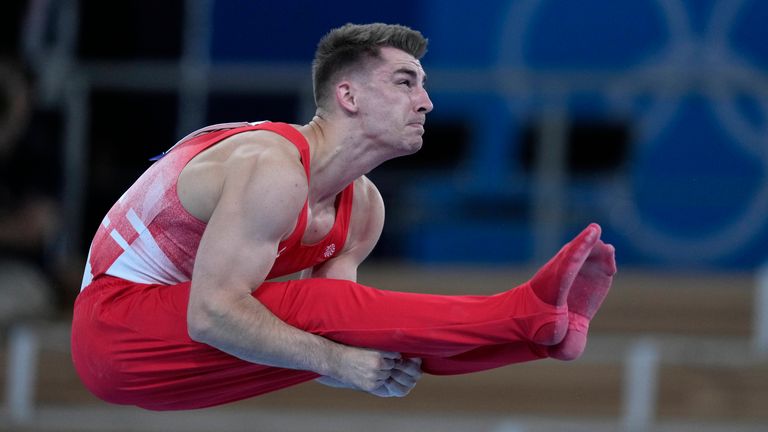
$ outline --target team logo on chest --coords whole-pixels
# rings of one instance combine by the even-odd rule
[[[324,258],[329,258],[334,255],[336,251],[336,247],[335,243],[333,243],[325,247],[325,249],[323,255]]]

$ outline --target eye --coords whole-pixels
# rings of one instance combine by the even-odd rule
[[[405,79],[398,82],[398,85],[404,85],[409,88],[412,87],[412,83],[411,80],[409,80]]]

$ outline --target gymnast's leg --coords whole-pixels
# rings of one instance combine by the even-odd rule
[[[568,313],[569,293],[574,285],[588,289],[589,274],[579,274],[599,238],[599,227],[592,225],[567,245],[528,282],[514,289],[492,296],[441,296],[393,292],[373,289],[347,281],[316,279],[262,284],[253,295],[279,317],[289,324],[349,345],[401,352],[408,356],[428,359],[425,370],[430,371],[429,363],[448,358],[442,365],[446,370],[434,365],[433,373],[461,373],[487,369],[501,351],[505,364],[547,356],[540,347],[553,348],[554,356],[558,354],[559,344],[570,346],[569,337],[579,341],[579,330],[569,330]],[[80,375],[91,391],[110,402],[133,404],[152,409],[188,409],[221,404],[277,390],[316,378],[315,374],[248,363],[206,345],[189,340],[185,323],[190,283],[168,286],[136,284],[105,277],[98,289],[88,289],[79,297],[73,327],[73,359]],[[592,311],[585,302],[574,302],[581,313],[588,317]],[[472,365],[458,371],[456,362]]]
[[[567,334],[561,343],[547,348],[550,357],[562,360],[572,360],[578,358],[583,352],[586,346],[588,327],[607,295],[612,285],[613,277],[617,270],[615,260],[615,251],[612,245],[598,241],[575,279],[567,300],[569,315],[569,322]]]
[[[616,270],[614,247],[598,241],[576,277],[572,286],[567,300],[569,311],[569,322],[568,331],[564,340],[555,346],[544,346],[529,342],[521,342],[483,347],[454,356],[445,358],[425,358],[421,368],[427,373],[443,375],[469,373],[503,366],[516,363],[550,357],[561,360],[572,360],[578,358],[583,352],[586,345],[588,326],[608,293]]]
[[[456,356],[478,348],[520,342],[552,347],[564,340],[568,329],[567,298],[574,281],[599,238],[600,227],[592,224],[569,243],[528,282],[516,288],[491,296],[445,296],[407,293],[379,290],[342,280],[314,279],[263,284],[253,295],[281,319],[296,327],[348,345],[400,352],[407,356],[429,358],[443,358]]]

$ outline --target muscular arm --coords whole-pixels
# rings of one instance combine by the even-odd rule
[[[280,240],[290,232],[307,195],[307,182],[297,157],[288,150],[282,153],[266,152],[250,154],[246,150],[234,155],[226,165],[226,175],[220,196],[201,241],[193,273],[188,310],[188,329],[192,338],[250,362],[274,366],[312,371],[368,391],[376,389],[377,374],[398,356],[394,353],[387,358],[382,353],[346,347],[287,325],[251,296],[251,292],[263,282],[275,259]]]
[[[379,239],[383,228],[385,215],[384,205],[380,193],[372,182],[365,177],[362,177],[355,182],[354,200],[348,236],[344,248],[338,256],[324,263],[302,273],[302,278],[314,277],[340,279],[357,281],[357,269],[372,251]]]
[[[382,232],[385,214],[383,201],[379,192],[373,183],[364,176],[355,182],[355,194],[348,236],[343,250],[338,256],[320,265],[302,272],[301,278],[311,278],[309,277],[340,279],[356,281],[357,277],[357,269],[374,248]],[[387,380],[384,385],[371,392],[379,396],[405,396],[413,389],[416,383],[421,377],[421,358],[397,360],[391,375],[391,379]],[[344,388],[348,386],[331,377],[323,376],[316,381],[331,387]]]

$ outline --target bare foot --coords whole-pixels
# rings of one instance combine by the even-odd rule
[[[583,352],[586,346],[589,323],[594,317],[607,295],[612,285],[613,277],[616,272],[615,251],[612,245],[598,241],[591,251],[575,279],[569,293],[567,300],[569,320],[568,330],[562,342],[548,348],[550,357],[562,360],[572,360],[578,358]]]

